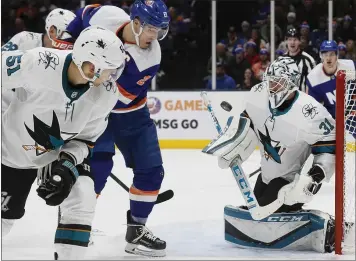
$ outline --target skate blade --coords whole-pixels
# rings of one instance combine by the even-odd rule
[[[166,254],[164,249],[162,250],[158,250],[150,249],[140,245],[128,243],[127,244],[125,248],[125,252],[132,254],[145,256],[152,257],[164,257]]]

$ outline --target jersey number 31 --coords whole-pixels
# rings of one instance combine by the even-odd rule
[[[334,128],[334,127],[326,118],[324,121],[320,123],[319,128],[319,129],[323,129],[324,131],[323,135],[328,135]]]

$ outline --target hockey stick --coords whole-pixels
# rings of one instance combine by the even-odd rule
[[[249,174],[249,178],[253,177],[254,175],[259,173],[260,171],[261,173],[261,167],[251,173]]]
[[[277,198],[276,200],[268,205],[264,206],[260,206],[257,201],[253,191],[245,174],[241,166],[240,160],[239,156],[231,163],[230,168],[237,183],[241,193],[243,197],[247,207],[253,219],[260,220],[267,217],[275,212],[279,208],[284,204],[283,200]],[[207,92],[202,92],[201,96],[210,114],[212,120],[220,136],[222,133],[221,128],[219,123],[212,108],[210,100],[208,99]],[[231,115],[228,119],[230,120]]]
[[[158,204],[166,201],[171,199],[174,195],[174,192],[171,190],[166,190],[158,195],[157,199],[155,204]],[[128,192],[129,192],[129,188],[118,178],[112,173],[111,172],[110,176],[113,180],[119,184],[122,188]]]
[[[174,196],[174,192],[172,190],[168,190],[159,194],[158,196],[155,204],[158,204],[169,200]],[[122,188],[128,192],[129,192],[129,188],[119,179],[113,174],[111,172],[110,176],[113,180],[119,184]],[[58,208],[58,223],[60,223],[61,215],[61,211],[59,206]]]

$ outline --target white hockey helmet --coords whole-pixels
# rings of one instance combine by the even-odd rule
[[[286,99],[291,93],[299,89],[301,75],[298,67],[294,60],[290,57],[280,56],[268,66],[266,70],[263,75],[263,81],[268,82],[269,98],[272,109],[279,107]]]
[[[110,75],[110,79],[117,80],[124,70],[126,53],[122,41],[111,31],[99,26],[90,26],[81,32],[74,45],[72,55],[73,62],[77,65],[82,77],[88,81],[92,82],[99,78],[103,71],[109,69],[114,71]],[[84,73],[82,69],[83,62],[91,62],[94,66],[94,78],[88,78]]]
[[[48,36],[52,42],[52,44],[55,48],[62,49],[71,49],[73,48],[73,44],[68,42],[66,42],[59,40],[59,39],[65,31],[67,27],[76,17],[76,15],[72,12],[71,11],[59,8],[56,8],[51,11],[48,15],[46,19],[45,25],[45,29]],[[53,25],[56,29],[56,36],[55,38],[51,37],[50,33],[50,29]]]

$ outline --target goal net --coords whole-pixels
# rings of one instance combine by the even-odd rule
[[[356,127],[356,82],[355,71],[339,71],[337,75],[336,84],[336,145],[335,186],[335,253],[340,254],[355,253],[355,174],[355,162],[356,154],[355,149]]]

